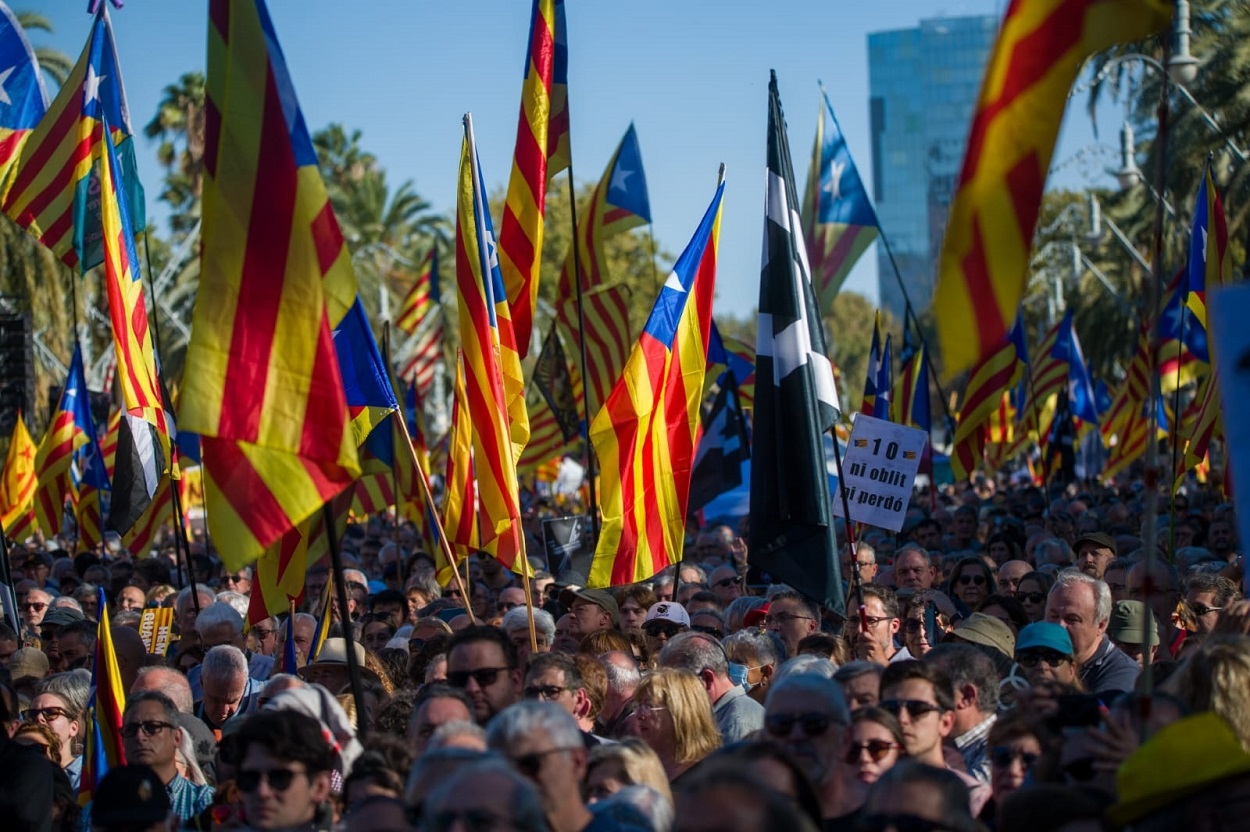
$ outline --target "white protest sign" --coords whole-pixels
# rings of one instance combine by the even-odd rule
[[[1250,411],[1250,328],[1244,324],[1250,317],[1250,285],[1237,285],[1212,290],[1208,294],[1207,311],[1213,344],[1212,349],[1222,406],[1226,464],[1232,466],[1233,493],[1242,541],[1250,540],[1250,477],[1250,420],[1245,417]]]
[[[928,438],[923,430],[897,424],[860,414],[855,419],[842,469],[846,498],[851,519],[857,522],[897,532],[901,530],[917,472]],[[832,494],[834,515],[844,516],[841,494]]]

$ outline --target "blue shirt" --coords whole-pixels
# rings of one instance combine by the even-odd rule
[[[83,755],[76,756],[63,770],[70,781],[73,792],[77,793],[80,785],[83,762]]]
[[[172,811],[184,824],[197,816],[212,803],[215,787],[208,785],[196,785],[176,773],[172,780],[165,785]],[[91,814],[93,805],[90,801],[84,808],[80,820],[80,832],[92,832]]]

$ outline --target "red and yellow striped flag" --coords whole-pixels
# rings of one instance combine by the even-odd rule
[[[126,765],[125,751],[122,741],[121,732],[126,696],[112,639],[109,616],[102,614],[97,626],[97,637],[92,675],[92,694],[84,724],[86,732],[78,797],[79,805],[84,805],[90,800],[103,777],[113,767]],[[107,610],[104,588],[97,588],[99,609],[102,613]]]
[[[473,135],[471,118],[466,115],[459,174],[456,265],[460,330],[466,381],[465,389],[473,432],[473,448],[479,492],[478,512],[482,547],[512,570],[526,569],[516,462],[528,439],[529,432],[520,362],[498,262],[494,255],[493,231]]]
[[[105,433],[101,441],[100,446],[109,480],[112,482],[114,473],[121,417],[122,411],[118,409],[111,409]]]
[[[463,362],[458,359],[446,471],[443,516],[443,526],[456,558],[456,566],[481,546],[475,506],[477,502],[477,489],[473,466],[473,427],[469,411]],[[449,571],[437,577],[443,585],[452,578]]]
[[[966,386],[950,457],[952,474],[957,482],[969,479],[982,461],[991,416],[1001,407],[1004,394],[1018,382],[1028,363],[1022,321],[1018,318],[1016,324],[998,350],[974,369]]]
[[[93,431],[88,400],[89,396],[80,348],[76,346],[62,393],[35,456],[35,468],[37,479],[35,498],[35,514],[39,527],[45,536],[59,535],[63,521],[65,501],[70,497],[77,499],[77,492],[71,469],[75,452],[92,440]]]
[[[1088,56],[1117,44],[1139,40],[1164,28],[1171,19],[1173,4],[1164,0],[1012,0],[987,66],[944,239],[934,303],[945,372],[952,376],[986,357],[998,346],[1017,314],[1026,281],[1032,240],[1046,179],[1069,90]]]
[[[16,532],[31,529],[33,525],[33,509],[37,480],[35,462],[37,449],[27,429],[22,415],[19,410],[9,443],[0,484],[0,532],[15,540],[21,539]]]
[[[349,255],[318,170],[317,159],[264,0],[210,0],[201,279],[180,404],[180,426],[201,436],[209,532],[229,569],[249,563],[350,484],[361,473],[331,331],[356,301],[356,282]]]
[[[534,308],[538,292],[544,234],[545,197],[548,182],[568,165],[567,50],[564,29],[564,0],[534,0],[531,21],[516,143],[499,238],[499,261],[516,334],[518,351],[521,357],[527,356],[533,328]]]
[[[172,496],[171,479],[165,478],[158,489],[154,499],[138,522],[122,538],[123,544],[134,558],[144,558],[150,553],[156,544],[157,538],[163,530],[172,534],[174,520],[172,512]]]
[[[421,270],[411,289],[405,297],[394,324],[409,335],[415,335],[421,325],[430,314],[439,314],[440,290],[438,281],[437,246],[433,244],[422,262]]]

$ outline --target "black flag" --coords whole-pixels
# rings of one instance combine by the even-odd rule
[[[831,364],[827,358],[801,230],[798,200],[785,126],[774,71],[770,81],[765,229],[759,304],[748,562],[842,615],[845,611],[823,438],[837,420],[839,405]]]
[[[739,398],[736,380],[732,372],[725,372],[720,380],[720,390],[702,419],[703,430],[692,472],[689,501],[689,512],[694,513],[720,495],[742,485],[741,465],[750,458],[749,437]]]
[[[571,375],[560,340],[553,325],[550,329],[533,371],[533,381],[555,416],[565,441],[570,441],[580,433],[580,418],[574,394]]]

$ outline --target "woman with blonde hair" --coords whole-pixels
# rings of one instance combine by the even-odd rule
[[[1194,713],[1211,711],[1224,718],[1246,748],[1250,750],[1250,638],[1238,635],[1217,635],[1207,637],[1196,651],[1192,652],[1161,687],[1164,692],[1174,693]]]
[[[628,737],[617,743],[596,745],[589,754],[585,779],[587,802],[591,804],[604,799],[630,785],[642,785],[652,787],[671,803],[672,797],[669,781],[659,757],[645,742],[635,737]]]
[[[722,745],[721,735],[713,716],[709,700],[703,685],[695,675],[687,671],[660,667],[642,680],[634,696],[634,722],[636,734],[657,754],[670,781],[674,781]]]

